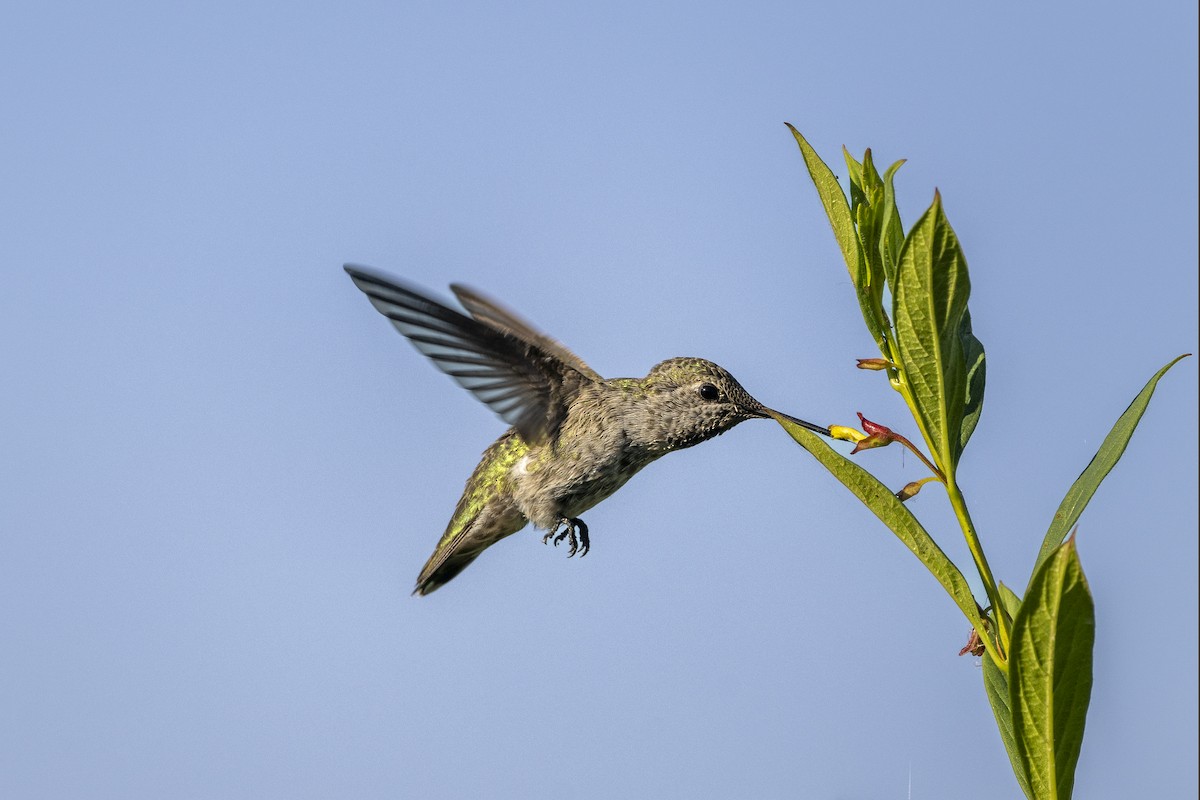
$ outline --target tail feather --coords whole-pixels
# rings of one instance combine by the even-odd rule
[[[471,518],[463,520],[457,512],[450,526],[418,576],[413,594],[423,596],[429,594],[455,577],[491,545],[525,527],[527,520],[514,506],[505,504],[502,508],[495,505],[484,506]]]
[[[422,570],[419,576],[412,594],[422,596],[429,594],[454,578],[473,561],[480,553],[473,553],[447,554],[436,563],[432,557]]]

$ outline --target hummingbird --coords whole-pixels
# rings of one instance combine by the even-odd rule
[[[702,443],[749,419],[782,417],[828,437],[829,429],[773,411],[757,401],[723,367],[702,358],[672,358],[656,364],[644,378],[604,378],[568,349],[486,295],[457,283],[450,286],[466,314],[417,289],[360,266],[348,264],[343,268],[381,314],[436,366],[487,405],[511,427],[484,451],[436,548],[417,577],[414,595],[427,595],[455,577],[487,548],[531,524],[545,532],[542,542],[569,542],[568,557],[587,554],[591,546],[588,528],[579,516],[618,490],[641,469],[666,454]]]

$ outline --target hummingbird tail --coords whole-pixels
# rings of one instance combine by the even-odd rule
[[[448,555],[443,558],[438,558],[443,554],[436,552],[420,573],[412,594],[419,596],[428,595],[455,577],[472,562],[480,554],[477,552]]]
[[[493,502],[471,512],[471,492],[466,492],[445,533],[417,578],[414,595],[427,595],[455,577],[491,545],[525,527],[527,520],[515,507],[508,503]]]

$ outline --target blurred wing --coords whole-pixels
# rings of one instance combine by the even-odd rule
[[[493,327],[507,332],[555,357],[590,378],[597,381],[604,380],[581,359],[559,342],[539,331],[526,321],[494,300],[475,290],[460,284],[451,284],[451,289],[467,311],[477,320]]]
[[[356,285],[394,326],[439,368],[493,409],[501,418],[514,427],[526,442],[532,443],[555,437],[566,415],[567,403],[595,373],[582,371],[558,355],[561,345],[550,351],[500,325],[466,316],[415,290],[354,265],[344,266]]]

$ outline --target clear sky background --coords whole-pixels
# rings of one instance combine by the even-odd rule
[[[1182,1],[1129,4],[641,3],[41,3],[10,9],[0,30],[0,256],[0,413],[0,795],[6,797],[1013,798],[1018,792],[983,693],[978,660],[956,657],[969,629],[950,600],[905,549],[774,423],[756,422],[655,464],[589,514],[593,553],[572,561],[528,530],[501,543],[432,597],[408,596],[477,458],[504,425],[397,336],[340,269],[359,261],[437,291],[462,280],[505,300],[609,376],[640,375],[665,357],[698,354],[723,364],[762,402],[822,423],[854,423],[856,410],[914,433],[900,397],[853,358],[874,355],[838,252],[785,120],[796,124],[838,172],[839,146],[908,162],[897,178],[904,221],[914,222],[939,187],[972,267],[974,325],[990,357],[985,412],[959,473],[995,572],[1021,588],[1054,509],[1116,418],[1156,368],[1197,346],[1197,4]],[[1079,548],[1097,605],[1096,680],[1076,785],[1079,798],[1197,796],[1197,361],[1168,374],[1127,454],[1080,521]],[[972,571],[944,495],[931,486],[911,504],[952,557]],[[856,457],[895,487],[924,473],[892,447]]]

